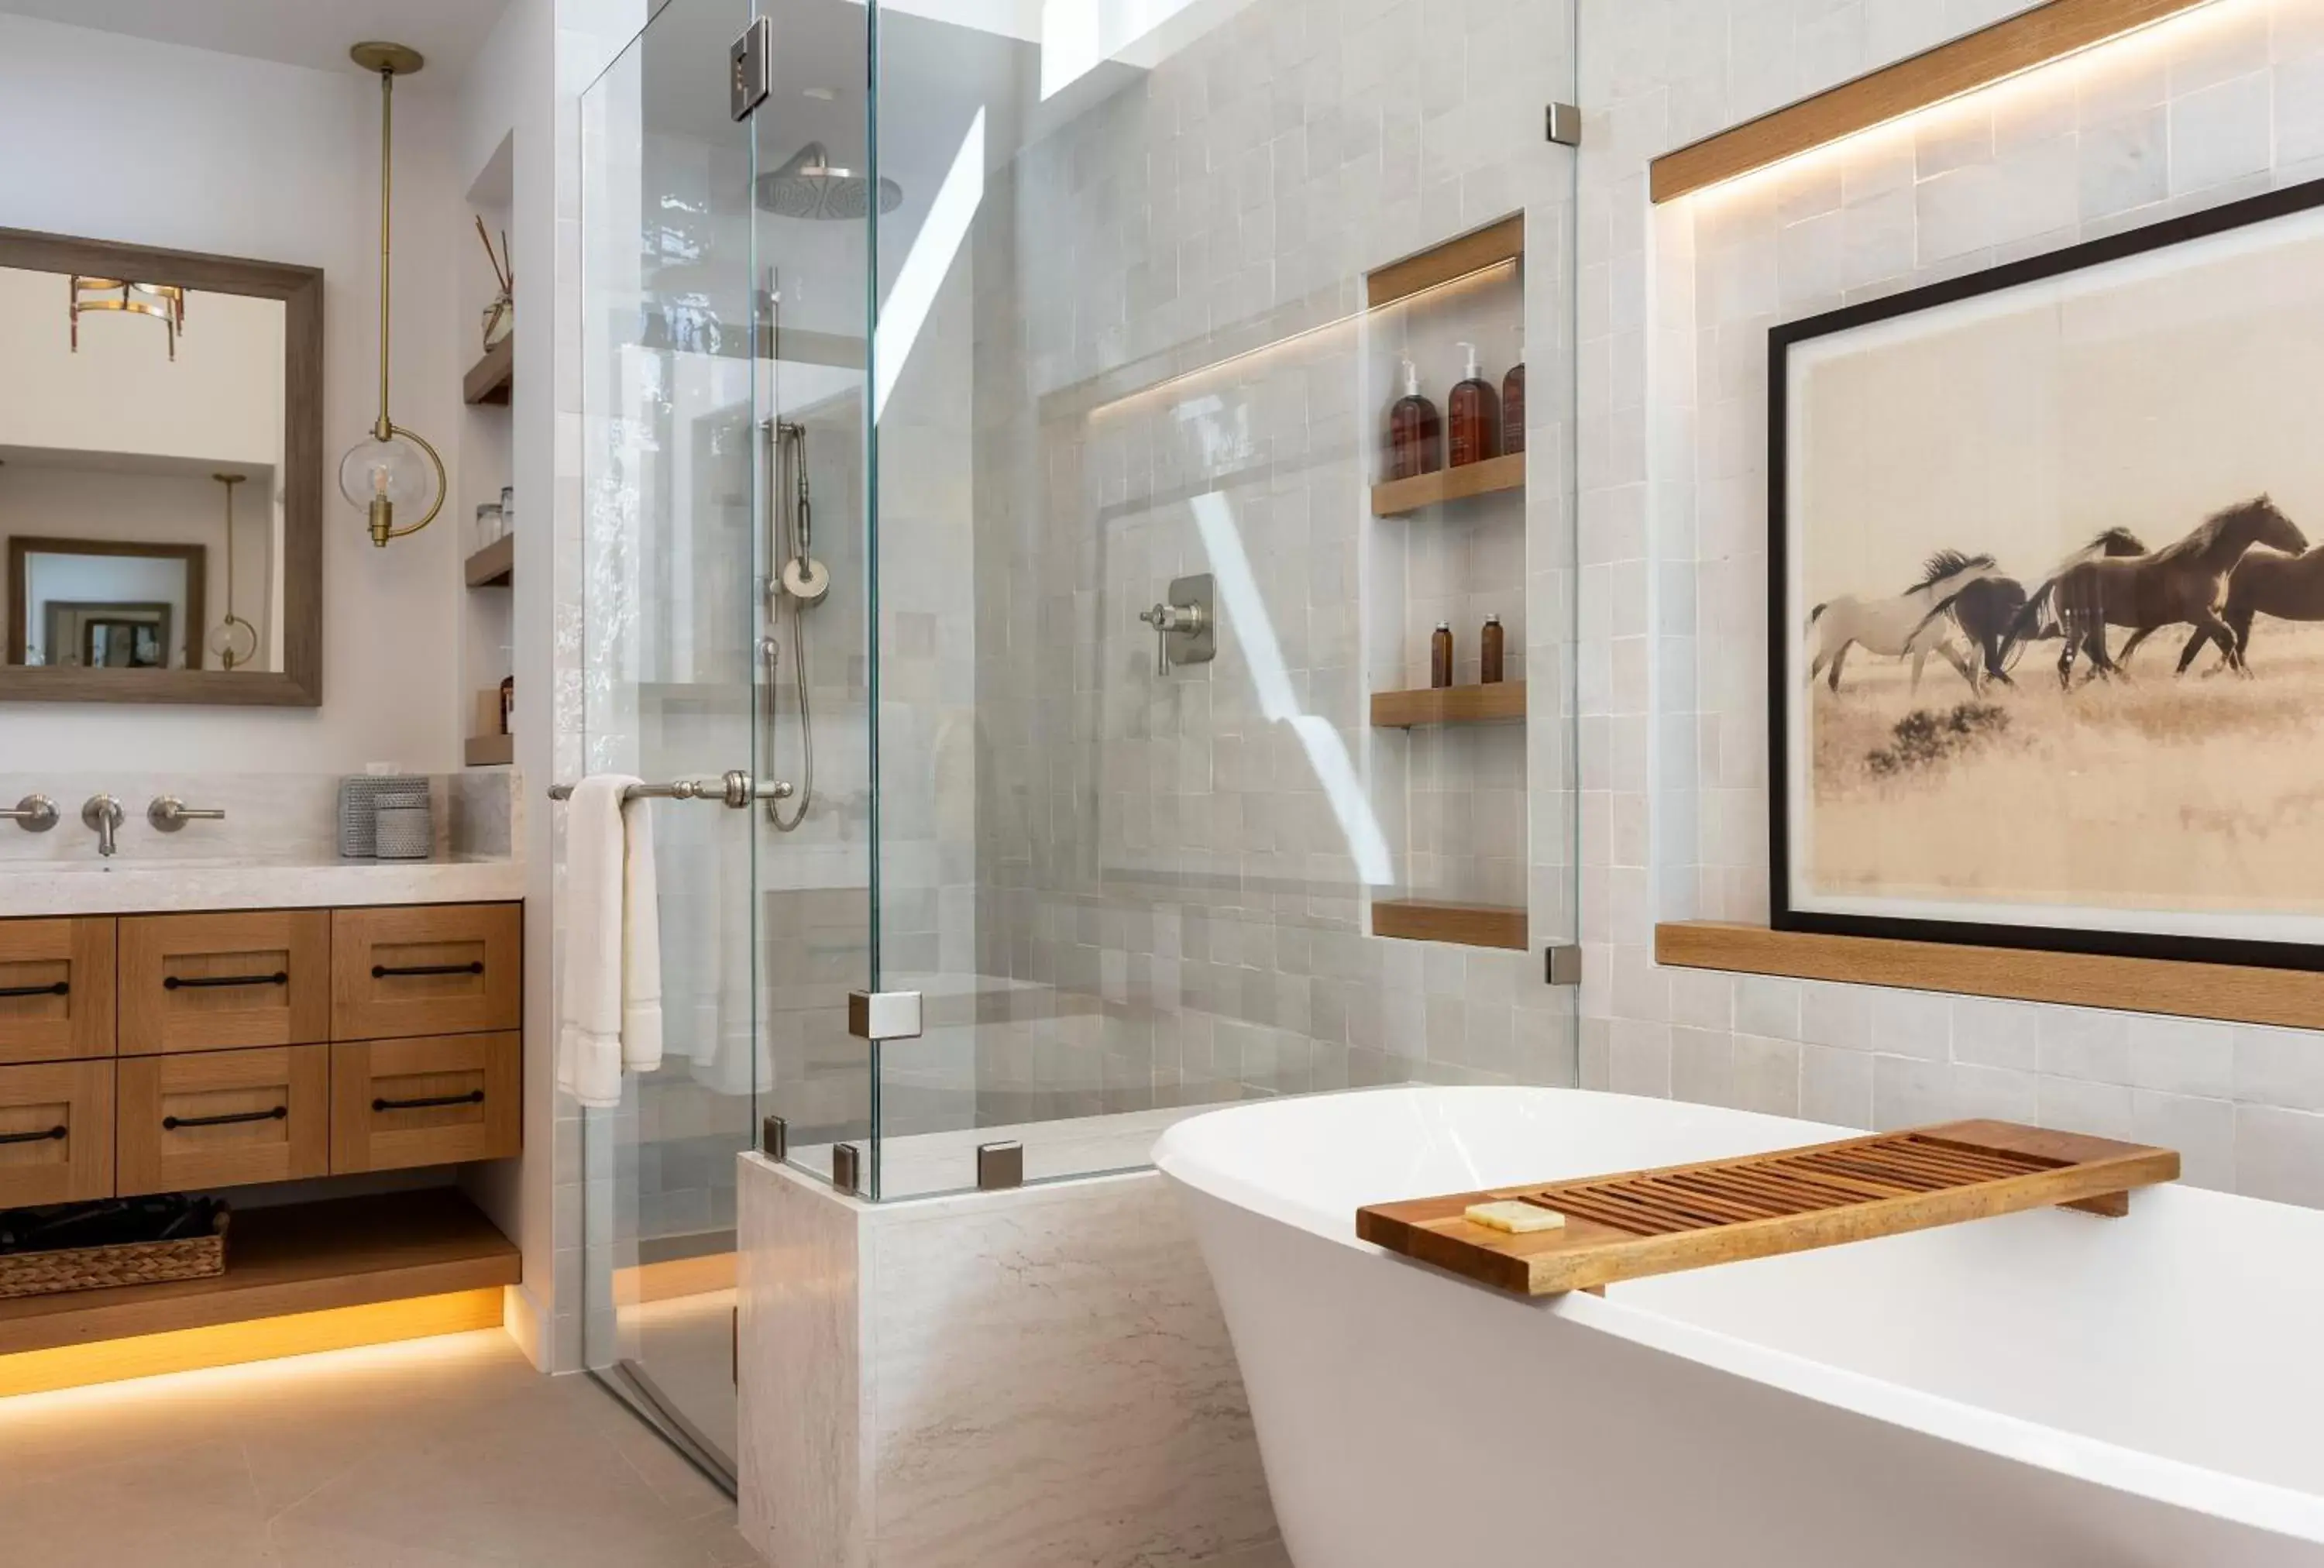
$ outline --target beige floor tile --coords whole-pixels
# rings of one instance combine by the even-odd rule
[[[504,1335],[490,1332],[0,1402],[0,1517],[8,1520],[3,1561],[102,1568],[168,1563],[171,1568],[747,1568],[757,1561],[733,1528],[733,1505],[590,1379],[540,1378]]]

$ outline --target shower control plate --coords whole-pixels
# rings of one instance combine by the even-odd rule
[[[1157,671],[1165,676],[1176,666],[1208,663],[1216,658],[1217,648],[1214,576],[1205,573],[1174,579],[1169,585],[1165,601],[1140,613],[1139,619],[1153,628],[1158,640]]]

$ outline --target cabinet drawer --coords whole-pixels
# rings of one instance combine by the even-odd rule
[[[127,1057],[119,1063],[117,1154],[119,1190],[123,1195],[294,1179],[326,1175],[328,1164],[328,1046],[313,1046]]]
[[[129,917],[119,922],[119,1049],[124,1056],[320,1042],[328,1038],[330,911],[318,909]]]
[[[110,1056],[115,1047],[115,920],[105,918],[0,919],[0,1064]]]
[[[338,1040],[376,1039],[517,1028],[521,1010],[521,905],[474,904],[340,909],[335,912],[332,942],[335,976],[332,1038]]]
[[[114,1064],[109,1060],[0,1067],[0,1208],[71,1202],[113,1195],[114,1188]]]
[[[512,1032],[340,1043],[332,1047],[331,1171],[344,1174],[504,1158],[521,1151],[521,1036]]]

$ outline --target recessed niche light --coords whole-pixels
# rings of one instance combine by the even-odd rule
[[[804,96],[809,98],[825,102],[834,101],[837,96],[835,90],[825,88],[808,88],[804,90]]]

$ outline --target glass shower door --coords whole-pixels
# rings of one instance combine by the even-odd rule
[[[672,0],[583,97],[583,768],[663,784],[759,772],[761,431],[751,135],[727,115],[727,48],[751,19],[742,0]],[[632,806],[650,815],[658,871],[664,1046],[659,1066],[625,1074],[620,1104],[584,1110],[583,1350],[586,1367],[705,1470],[732,1487],[736,1419],[732,1353],[735,1154],[752,1145],[766,1070],[760,1044],[758,892],[761,837],[770,830],[755,799],[730,807],[715,794]]]

